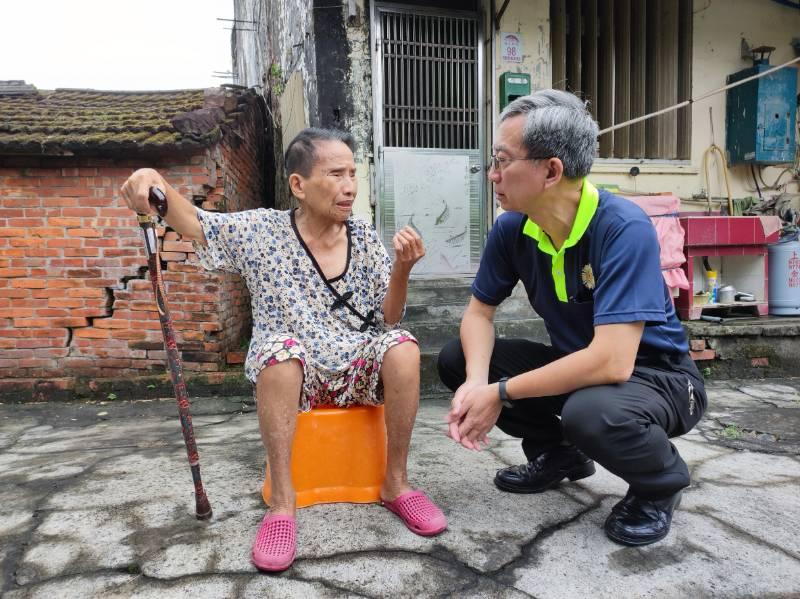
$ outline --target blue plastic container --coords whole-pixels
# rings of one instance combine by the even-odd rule
[[[773,315],[800,315],[800,241],[792,240],[768,245],[769,267],[768,295],[769,313]]]

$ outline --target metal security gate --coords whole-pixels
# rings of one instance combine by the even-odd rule
[[[479,20],[473,13],[404,7],[374,3],[372,9],[374,130],[377,182],[377,224],[385,243],[390,249],[393,233],[406,224],[415,227],[426,243],[426,256],[414,269],[415,277],[473,274],[477,267],[486,232],[485,175],[482,164],[483,148],[482,122],[483,86],[479,76],[483,72]]]

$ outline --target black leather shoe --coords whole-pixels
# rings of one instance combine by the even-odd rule
[[[680,503],[682,491],[662,499],[650,500],[637,497],[629,490],[625,497],[613,507],[611,513],[605,521],[604,528],[607,536],[614,541],[629,546],[642,546],[656,542],[666,537],[669,532],[673,513]]]
[[[590,476],[595,473],[595,464],[574,446],[559,446],[542,453],[529,463],[498,470],[493,483],[503,491],[519,493],[538,493],[557,486],[565,478],[574,481]]]

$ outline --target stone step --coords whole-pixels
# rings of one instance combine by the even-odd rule
[[[460,321],[455,321],[444,322],[404,323],[403,325],[417,338],[422,353],[431,352],[437,352],[449,340],[459,336],[460,330]],[[512,319],[495,321],[495,333],[498,338],[507,337],[523,338],[541,342],[547,342],[548,338],[543,321],[539,318]]]
[[[439,352],[445,343],[458,336],[458,327],[448,330],[440,329],[438,335],[433,331],[422,329],[413,331],[420,342],[421,360],[421,391],[422,395],[429,394],[450,393],[439,380],[436,364]],[[497,338],[523,338],[542,343],[550,343],[543,321],[539,319],[526,319],[515,321],[496,322],[495,330]]]
[[[447,304],[407,304],[404,323],[415,323],[453,321],[460,322],[470,298],[468,298],[462,302]],[[526,298],[519,298],[512,295],[499,306],[495,316],[496,321],[507,320],[514,320],[535,317],[535,313],[532,310]]]
[[[437,365],[438,352],[429,352],[421,354],[420,391],[421,397],[438,396],[444,394],[451,394],[450,390],[442,384],[438,376]]]
[[[447,278],[432,280],[412,280],[409,285],[407,305],[403,326],[418,338],[421,352],[421,393],[425,396],[450,396],[451,392],[443,386],[439,380],[436,364],[438,353],[445,343],[459,336],[460,324],[465,309],[470,300],[472,279]],[[499,306],[495,316],[495,333],[498,338],[507,337],[524,338],[547,343],[548,338],[543,322],[532,310],[523,286],[518,284],[510,296]]]
[[[471,295],[470,290],[472,279],[454,278],[446,278],[442,279],[412,279],[409,283],[407,302],[410,305],[418,305],[460,303],[466,303]]]
[[[412,281],[409,289],[406,312],[404,321],[411,329],[417,323],[434,322],[439,323],[453,321],[460,322],[463,313],[472,296],[470,287],[471,283],[465,283],[459,280],[444,280],[442,281]],[[515,288],[512,294],[499,306],[496,316],[496,320],[516,320],[535,317],[530,307],[524,288],[519,284]]]

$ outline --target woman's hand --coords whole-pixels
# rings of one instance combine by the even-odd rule
[[[154,185],[166,193],[166,184],[164,180],[156,170],[149,168],[143,168],[137,170],[126,180],[121,189],[121,195],[127,206],[129,208],[138,214],[150,214],[156,212],[149,202],[149,191]]]
[[[152,214],[158,212],[149,202],[149,192],[151,187],[157,187],[165,194],[168,208],[164,217],[166,224],[181,235],[184,241],[196,241],[202,245],[206,244],[205,236],[197,214],[197,209],[194,204],[182,196],[174,189],[168,183],[156,170],[149,168],[144,168],[136,171],[126,180],[121,189],[121,195],[128,208],[139,214]]]
[[[393,244],[395,252],[394,265],[402,268],[406,271],[410,272],[411,268],[425,255],[425,249],[422,239],[418,233],[410,226],[405,226],[393,236]]]
[[[408,281],[412,267],[426,254],[421,237],[413,228],[405,226],[393,236],[393,244],[395,255],[387,291],[383,302],[384,322],[393,327],[398,324],[404,312],[407,296]]]

